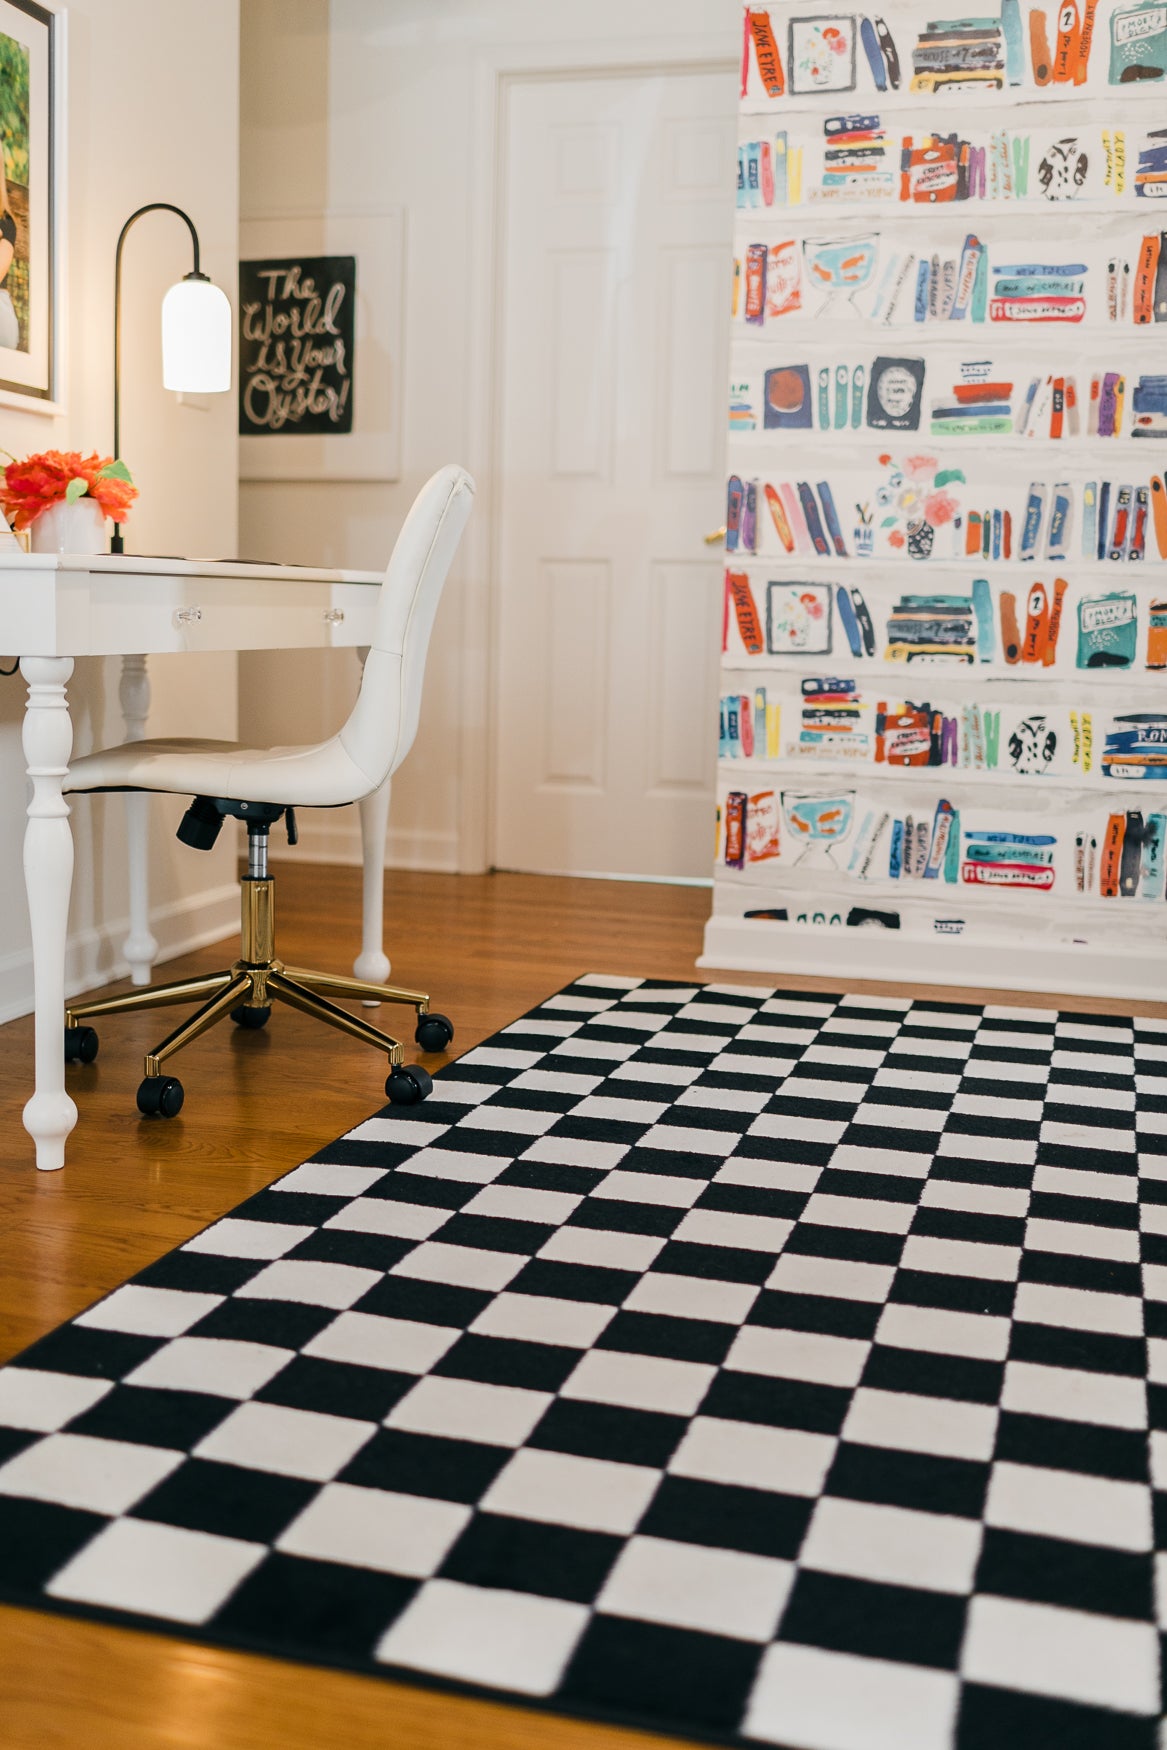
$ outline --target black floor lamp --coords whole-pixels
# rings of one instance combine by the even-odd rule
[[[115,262],[114,411],[113,457],[120,460],[121,297],[123,244],[132,225],[146,213],[164,210],[175,214],[188,226],[193,246],[193,270],[167,291],[162,307],[163,384],[166,389],[196,393],[215,393],[229,390],[231,379],[231,307],[225,294],[200,269],[199,237],[191,219],[183,210],[168,202],[154,202],[137,209],[125,222],[118,237]],[[112,554],[125,552],[120,524],[115,523],[110,545]]]

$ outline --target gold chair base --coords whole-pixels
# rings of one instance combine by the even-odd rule
[[[162,1063],[237,1008],[263,1009],[278,1000],[386,1053],[391,1068],[404,1062],[401,1042],[339,1006],[331,997],[345,997],[366,1002],[395,1002],[413,1006],[419,1018],[429,1013],[429,994],[286,965],[274,956],[274,882],[271,877],[246,877],[241,882],[241,956],[229,969],[111,997],[69,1004],[65,1012],[66,1031],[100,1017],[202,1000],[201,1006],[144,1058],[144,1077],[158,1077]]]

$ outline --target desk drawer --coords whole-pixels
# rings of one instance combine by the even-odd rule
[[[77,654],[155,653],[317,648],[363,644],[370,640],[379,591],[362,584],[208,578],[181,579],[132,577],[112,583],[89,601],[86,634],[73,645]]]

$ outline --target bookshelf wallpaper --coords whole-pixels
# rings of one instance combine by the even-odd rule
[[[936,19],[934,1],[870,15],[799,5],[744,9],[736,198],[714,909],[706,934],[706,964],[1161,996],[1167,946],[1167,7],[1159,0],[1090,0]]]

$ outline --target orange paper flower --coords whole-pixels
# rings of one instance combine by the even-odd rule
[[[19,531],[28,528],[43,512],[59,501],[72,502],[86,495],[97,503],[105,517],[122,523],[138,493],[124,464],[112,458],[51,450],[8,463],[0,490],[0,507],[13,528]]]

